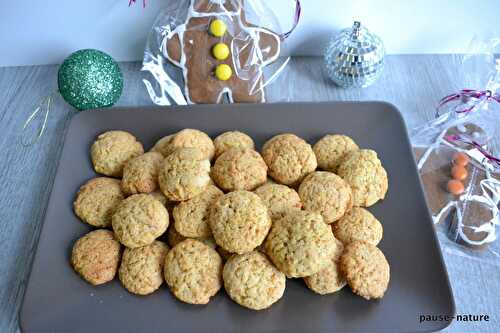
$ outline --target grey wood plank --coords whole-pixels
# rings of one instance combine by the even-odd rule
[[[74,110],[60,99],[56,99],[46,132],[39,144],[31,148],[22,148],[19,144],[20,129],[37,101],[56,89],[57,66],[35,66],[29,67],[0,68],[0,189],[0,243],[2,247],[0,253],[0,332],[14,332],[18,330],[18,313],[39,235],[42,220],[60,155],[64,135]],[[281,77],[268,90],[268,101],[384,100],[394,104],[401,110],[409,129],[433,117],[435,104],[443,96],[464,86],[464,79],[456,66],[460,60],[460,56],[444,55],[400,56],[388,56],[385,70],[380,80],[371,87],[364,89],[343,89],[335,87],[327,78],[320,58],[294,58]],[[445,259],[456,300],[458,313],[490,314],[492,321],[485,323],[453,323],[447,332],[499,332],[500,320],[495,315],[500,303],[500,267],[465,259],[445,252]],[[140,63],[120,63],[125,79],[124,93],[117,105],[138,107],[152,105],[141,80],[145,75],[140,69]]]

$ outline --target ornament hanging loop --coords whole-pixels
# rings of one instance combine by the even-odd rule
[[[44,133],[47,125],[49,115],[51,111],[55,92],[43,98],[38,105],[30,115],[25,122],[22,128],[21,137],[21,142],[22,146],[27,147],[32,146],[37,143]],[[39,125],[36,136],[34,136],[27,134],[31,124],[40,117],[42,116],[41,124]]]

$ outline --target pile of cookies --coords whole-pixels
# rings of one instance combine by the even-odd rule
[[[80,188],[74,203],[75,214],[84,222],[99,229],[90,232],[75,242],[70,260],[75,271],[91,284],[98,285],[112,280],[117,275],[125,288],[133,294],[146,295],[158,289],[164,281],[178,300],[193,304],[206,304],[223,286],[232,300],[245,307],[256,310],[268,308],[283,296],[287,278],[303,278],[307,287],[319,294],[334,293],[348,284],[353,292],[367,299],[382,298],[389,284],[389,265],[384,255],[377,247],[383,233],[382,224],[365,208],[384,198],[388,188],[387,174],[374,150],[360,149],[352,139],[344,135],[326,135],[312,147],[304,140],[293,134],[280,134],[271,138],[264,144],[261,154],[256,151],[253,139],[239,131],[224,132],[213,140],[206,134],[196,129],[186,129],[161,139],[147,152],[132,134],[122,131],[109,131],[98,136],[91,148],[91,158],[95,171],[104,175],[90,180]]]

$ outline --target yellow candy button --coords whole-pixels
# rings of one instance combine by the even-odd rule
[[[232,75],[232,70],[230,66],[226,64],[221,64],[217,66],[215,70],[215,75],[217,78],[218,79],[222,81],[226,81],[230,79]]]
[[[216,37],[221,37],[226,33],[227,29],[227,25],[222,20],[218,19],[212,21],[209,27],[209,30],[212,35]]]
[[[230,52],[229,48],[226,44],[222,43],[219,43],[215,45],[212,50],[213,56],[218,60],[226,60],[229,56]]]

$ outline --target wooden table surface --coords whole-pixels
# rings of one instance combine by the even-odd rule
[[[0,246],[0,332],[18,332],[18,316],[41,228],[42,221],[58,164],[65,133],[74,110],[60,99],[56,99],[45,134],[38,144],[30,148],[24,148],[19,144],[21,128],[38,100],[57,89],[57,66],[35,66],[31,67],[0,68]],[[366,89],[340,89],[331,84],[326,77],[319,58],[294,58],[288,70],[268,91],[268,100],[274,101],[385,100],[400,108],[409,129],[433,117],[435,104],[444,95],[464,87],[458,64],[459,56],[445,55],[407,55],[403,56],[388,56],[384,74],[376,84]],[[455,322],[446,330],[452,332],[500,332],[500,270],[500,261],[496,266],[445,253],[445,259],[459,314],[489,314],[490,322],[473,323]],[[152,105],[144,87],[139,63],[121,63],[125,84],[123,95],[117,105],[138,107]]]

